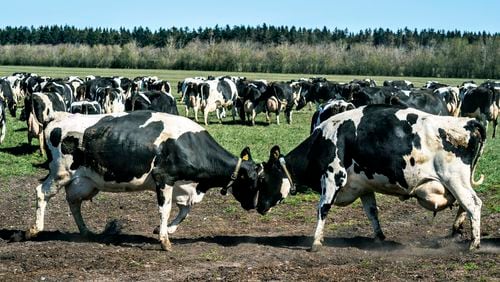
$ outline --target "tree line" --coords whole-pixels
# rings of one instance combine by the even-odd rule
[[[413,30],[406,28],[395,31],[380,28],[376,29],[368,29],[352,32],[346,29],[310,28],[267,25],[265,23],[254,27],[241,25],[231,27],[227,24],[224,28],[219,26],[194,29],[172,27],[167,29],[161,28],[153,31],[146,27],[135,27],[131,30],[124,28],[115,29],[111,28],[92,27],[80,28],[66,25],[62,26],[58,25],[33,27],[12,27],[8,26],[0,29],[0,45],[19,44],[30,44],[34,45],[45,44],[55,45],[60,44],[115,45],[121,46],[133,42],[140,47],[152,46],[160,48],[170,46],[183,49],[189,42],[198,41],[212,43],[219,43],[223,41],[254,42],[265,44],[296,44],[300,43],[311,44],[322,44],[338,42],[344,42],[348,44],[362,43],[377,46],[413,47],[418,46],[433,46],[438,45],[450,39],[466,39],[469,44],[500,37],[500,33],[478,32],[463,32],[458,30],[450,31],[429,29]]]
[[[87,28],[79,29],[70,26],[10,27],[0,29],[0,65],[18,65],[80,67],[168,69],[240,72],[267,72],[313,74],[338,74],[374,76],[410,76],[500,79],[500,37],[499,33],[450,31],[428,29],[419,31],[405,28],[395,32],[385,29],[366,29],[353,34],[347,30],[311,29],[268,26],[264,24],[256,27],[240,26],[190,29],[182,28],[159,29],[155,31],[138,26],[131,31],[127,29]]]

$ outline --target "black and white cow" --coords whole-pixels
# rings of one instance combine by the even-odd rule
[[[76,101],[78,102],[73,102],[70,107],[70,111],[69,112],[74,114],[78,113],[83,114],[100,114],[104,113],[99,103],[95,101]]]
[[[225,116],[225,111],[231,108],[233,120],[235,120],[236,112],[234,105],[238,95],[236,84],[232,80],[225,77],[221,77],[213,80],[207,80],[199,84],[199,93],[201,97],[201,109],[204,115],[204,121],[205,125],[208,125],[208,114],[215,111],[220,123]]]
[[[433,94],[441,99],[445,104],[448,111],[449,115],[455,116],[459,116],[460,112],[461,102],[459,98],[459,88],[457,87],[452,87],[446,86],[448,87],[440,87],[434,90]]]
[[[27,239],[35,236],[44,229],[44,216],[47,203],[62,187],[66,188],[66,198],[81,235],[91,235],[81,215],[81,204],[83,200],[89,200],[100,191],[111,192],[127,192],[149,190],[156,191],[160,214],[160,222],[159,239],[164,250],[169,250],[171,246],[168,236],[168,221],[172,202],[173,186],[187,181],[198,183],[197,190],[204,193],[211,187],[223,187],[223,192],[229,189],[245,210],[256,208],[257,196],[258,166],[251,160],[249,149],[245,148],[239,158],[234,156],[218,144],[203,127],[185,117],[150,111],[137,111],[128,113],[117,113],[110,115],[75,115],[67,113],[60,113],[53,115],[53,119],[44,130],[48,152],[52,157],[49,174],[42,184],[37,187],[36,223],[26,234]]]
[[[0,97],[0,144],[2,144],[5,138],[6,134],[6,113],[5,115],[6,106],[4,101],[2,97]]]
[[[462,99],[460,111],[462,116],[472,117],[476,118],[486,125],[492,121],[493,131],[492,137],[495,138],[499,112],[499,105],[500,93],[491,88],[484,87],[480,86],[480,87],[470,89],[466,91]]]
[[[28,143],[31,144],[32,138],[36,138],[39,140],[40,154],[43,155],[45,151],[44,146],[44,139],[43,130],[55,112],[67,112],[66,105],[62,97],[58,93],[52,92],[46,93],[36,92],[25,97],[25,110],[27,117],[28,139]]]
[[[3,99],[6,104],[7,108],[9,111],[12,117],[15,117],[16,115],[17,106],[18,102],[15,97],[12,90],[11,86],[8,80],[2,79],[0,79],[0,98],[4,98]]]
[[[126,111],[149,110],[179,115],[175,99],[170,93],[162,91],[146,91],[144,92],[136,92],[126,104]]]
[[[311,128],[310,133],[314,132],[314,128],[327,119],[334,115],[347,111],[355,109],[355,106],[351,103],[347,102],[343,100],[336,100],[334,99],[327,102],[320,107],[313,115],[311,122]]]
[[[277,145],[272,148],[268,162],[263,164],[264,171],[259,186],[259,197],[257,211],[263,214],[294,190],[282,189],[282,178],[287,177],[296,187],[307,186],[322,194],[318,208],[318,221],[311,250],[317,250],[321,245],[325,220],[332,205],[347,206],[360,197],[367,216],[371,222],[376,237],[382,241],[385,237],[379,224],[375,193],[380,193],[398,196],[403,200],[414,196],[424,208],[436,212],[451,206],[456,200],[460,206],[452,231],[457,232],[462,226],[466,211],[472,223],[472,233],[471,250],[480,246],[480,219],[482,202],[472,187],[473,184],[480,184],[483,180],[483,176],[477,181],[473,180],[474,169],[482,152],[486,136],[485,127],[475,119],[433,115],[410,108],[387,105],[371,105],[335,115],[320,124],[310,136],[284,157]]]
[[[387,86],[396,88],[402,90],[409,90],[414,87],[413,83],[411,81],[405,80],[386,80],[383,82],[383,86]]]

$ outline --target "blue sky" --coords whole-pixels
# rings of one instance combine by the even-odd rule
[[[0,27],[14,26],[67,25],[79,27],[127,28],[131,29],[135,26],[141,26],[156,30],[161,27],[168,28],[175,26],[192,28],[234,25],[256,26],[264,23],[278,26],[282,25],[312,28],[346,28],[353,32],[368,28],[388,28],[395,31],[399,28],[421,29],[428,28],[450,30],[500,32],[500,0],[478,0],[474,1],[456,0],[347,0],[338,1],[332,0],[311,0],[307,1],[291,0],[269,0],[235,1],[213,0],[198,1],[192,0],[160,1],[133,0],[112,1],[96,0],[76,1],[64,0],[42,1],[25,0],[23,1],[9,1],[3,5]]]

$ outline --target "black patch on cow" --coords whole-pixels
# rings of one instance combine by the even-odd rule
[[[392,184],[398,183],[407,189],[408,185],[404,177],[404,170],[406,166],[406,162],[404,156],[410,155],[415,143],[420,144],[419,136],[412,133],[412,126],[405,120],[399,120],[395,114],[402,108],[397,106],[377,105],[372,105],[364,108],[363,115],[357,128],[357,137],[355,145],[352,148],[354,159],[362,171],[368,176],[376,173],[386,176]]]
[[[83,163],[84,156],[83,153],[79,147],[79,138],[74,136],[68,135],[62,140],[61,145],[61,150],[62,154],[66,155],[68,154],[73,156],[73,162],[70,166],[70,169],[74,170],[81,166]]]
[[[157,148],[153,143],[157,139],[164,128],[163,123],[159,121],[151,122],[146,126],[142,126],[152,117],[152,113],[147,111],[138,111],[124,116],[103,118],[99,122],[85,130],[83,138],[83,142],[82,146],[85,152],[85,165],[102,175],[105,181],[129,182],[134,178],[139,178],[151,170],[153,160],[157,153]]]
[[[323,221],[326,217],[328,213],[331,208],[331,204],[325,204],[321,206],[320,212],[320,216]]]
[[[355,143],[356,135],[356,128],[354,122],[351,120],[346,120],[338,127],[337,132],[337,142],[336,142],[338,150],[338,156],[340,160],[340,164],[346,169],[352,165],[352,158],[353,158],[351,145]]]
[[[410,164],[411,166],[415,166],[415,160],[412,156],[410,159]]]
[[[212,183],[222,181],[221,185],[226,185],[227,179],[216,179],[215,175],[228,175],[232,172],[227,172],[226,162],[234,157],[221,147],[206,130],[198,132],[185,132],[176,139],[169,139],[165,141],[160,145],[161,155],[155,161],[155,166],[160,167],[166,171],[168,175],[175,175],[180,179],[191,179],[194,174],[201,183],[198,185],[201,192],[206,192],[206,189],[213,187]]]
[[[407,116],[407,121],[412,125],[416,124],[416,123],[418,119],[418,115],[413,113],[409,113]]]
[[[337,188],[341,188],[343,183],[342,183],[344,179],[345,179],[347,175],[346,174],[344,171],[340,171],[334,175],[335,184]]]
[[[58,147],[60,142],[61,142],[62,132],[61,128],[55,128],[51,131],[50,136],[50,142],[54,147]]]

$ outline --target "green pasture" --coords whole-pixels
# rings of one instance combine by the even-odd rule
[[[281,124],[277,126],[274,114],[272,118],[272,123],[268,125],[263,114],[257,115],[257,123],[254,127],[232,122],[230,112],[221,125],[217,120],[214,113],[209,118],[209,124],[206,128],[221,145],[232,153],[236,155],[246,146],[250,146],[254,160],[261,162],[267,160],[270,148],[275,144],[280,144],[283,153],[287,153],[308,136],[313,109],[307,107],[303,110],[293,113],[293,121],[291,125],[287,124],[284,115],[280,117]],[[237,73],[194,71],[183,71],[139,69],[104,69],[4,66],[0,66],[0,76],[8,75],[17,72],[32,72],[42,75],[53,77],[63,77],[73,75],[80,76],[93,75],[110,76],[117,75],[132,78],[138,76],[153,75],[170,82],[173,88],[173,94],[177,94],[177,82],[187,77],[214,75],[231,75],[244,76],[251,79],[265,79],[269,81],[278,81],[309,77],[313,75],[261,73]],[[7,179],[14,177],[40,175],[44,174],[44,169],[39,166],[46,160],[37,153],[38,141],[34,139],[32,147],[27,144],[26,123],[8,116],[8,126],[6,139],[0,146],[0,190],[4,188]],[[500,155],[500,138],[491,139],[491,128],[489,128],[487,141],[483,155],[476,170],[476,175],[485,174],[485,182],[480,186],[476,188],[484,202],[489,212],[500,212],[500,167],[499,163]],[[380,85],[386,79],[406,79],[411,81],[417,86],[422,86],[427,80],[433,80],[454,85],[458,85],[467,79],[445,78],[397,77],[371,77]],[[316,75],[322,76],[334,81],[347,82],[355,78],[361,79],[366,77],[339,75]],[[181,115],[184,115],[184,105],[178,102],[178,107]],[[203,116],[199,113],[200,123]]]

